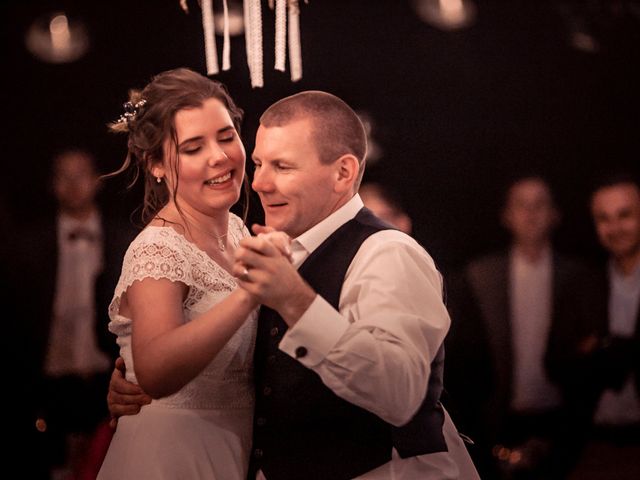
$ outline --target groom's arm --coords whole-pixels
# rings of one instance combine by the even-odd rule
[[[394,231],[385,231],[373,235],[364,243],[350,266],[342,289],[339,312],[315,292],[293,269],[285,269],[272,251],[257,243],[245,243],[241,252],[253,266],[250,276],[251,281],[241,286],[252,290],[261,302],[278,311],[290,327],[280,344],[280,349],[320,375],[324,383],[342,398],[376,414],[389,423],[401,425],[409,421],[423,402],[432,362],[446,335],[450,322],[442,297],[442,279],[428,254],[410,237]]]

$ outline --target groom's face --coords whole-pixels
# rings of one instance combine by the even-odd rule
[[[321,162],[311,135],[311,120],[298,120],[282,126],[259,127],[256,137],[255,149],[252,156],[255,166],[255,172],[252,187],[259,195],[265,214],[266,225],[285,232],[293,239],[308,230],[324,219],[337,209],[337,196],[334,188],[336,177],[336,162],[327,164]]]

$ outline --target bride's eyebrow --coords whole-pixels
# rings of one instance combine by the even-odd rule
[[[201,135],[197,135],[199,136],[190,137],[179,143],[178,147],[182,147],[185,144],[196,141],[202,140],[205,137]],[[222,128],[217,131],[217,134],[225,133],[231,131],[235,131],[235,127],[231,125]]]
[[[194,136],[196,137],[191,137],[179,143],[178,147],[180,148],[187,144],[192,143],[198,141],[200,141],[205,137],[201,136]]]

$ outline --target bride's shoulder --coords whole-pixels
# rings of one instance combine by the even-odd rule
[[[230,212],[229,215],[229,228],[233,230],[239,238],[243,238],[251,235],[246,225],[242,219],[237,215]]]
[[[165,243],[171,240],[175,240],[179,235],[171,226],[165,226],[149,224],[142,230],[138,233],[137,237],[133,240],[132,244],[159,243]]]
[[[186,241],[182,235],[181,235],[172,228],[168,226],[161,226],[149,225],[142,229],[138,234],[134,240],[130,244],[127,252],[128,256],[134,255],[139,256],[143,251],[147,254],[163,253],[165,254],[169,251],[173,252],[178,251],[182,252],[186,249],[184,244]]]

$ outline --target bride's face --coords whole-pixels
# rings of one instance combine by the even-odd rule
[[[162,165],[157,166],[154,175],[165,177],[169,191],[173,194],[176,185],[176,201],[184,208],[188,208],[210,216],[221,210],[227,210],[238,201],[244,176],[246,157],[244,147],[225,106],[217,98],[211,98],[204,101],[201,107],[179,110],[174,117],[177,139],[177,150],[169,137],[164,144],[164,161]]]

